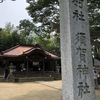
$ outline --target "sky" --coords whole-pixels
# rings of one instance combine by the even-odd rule
[[[29,5],[26,3],[26,0],[18,0],[14,1],[8,0],[4,0],[4,2],[2,3],[0,3],[0,27],[3,28],[4,28],[6,23],[11,22],[12,25],[13,23],[15,27],[19,25],[19,21],[25,19],[29,19],[30,20],[31,19],[27,12],[25,8]]]

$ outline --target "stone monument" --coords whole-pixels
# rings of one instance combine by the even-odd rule
[[[94,82],[93,79],[93,72],[92,59],[91,50],[90,37],[89,30],[88,17],[87,4],[87,0],[60,0],[60,22],[61,46],[61,56],[62,74],[62,100],[95,100]]]

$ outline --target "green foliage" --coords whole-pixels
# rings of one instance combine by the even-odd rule
[[[13,46],[17,44],[18,43],[23,43],[20,41],[24,41],[19,38],[21,38],[20,33],[19,35],[17,30],[15,30],[11,33],[12,37],[12,39],[13,45],[12,43]]]
[[[52,32],[55,31],[57,32],[55,33],[59,33],[60,31],[60,27],[59,29],[60,24],[59,17],[60,17],[59,12],[59,0],[27,0],[27,3],[30,5],[25,9],[29,12],[28,13],[32,18],[34,23],[41,23],[41,26],[37,27],[38,31],[35,32],[41,32],[39,33],[44,34],[46,34],[41,36],[43,37],[47,36],[47,34]],[[100,0],[87,0],[88,12],[89,17],[90,29],[92,31],[96,30],[100,30]],[[49,43],[47,42],[45,41],[45,42],[43,42],[44,39],[40,42],[42,45],[45,44],[45,43],[46,42],[46,43],[47,47],[51,50],[53,51],[60,52],[60,45],[59,45],[56,47],[57,44],[53,38],[51,39],[50,37],[49,40],[50,42],[50,39],[53,41]]]
[[[31,36],[26,36],[26,33],[24,33],[25,31],[22,32],[21,30],[21,34],[19,31],[20,30],[18,30],[13,27],[12,26],[11,24],[7,23],[5,26],[5,28],[0,30],[0,51],[8,49],[13,46],[14,46],[18,43],[23,44],[32,44],[33,42],[33,37],[32,36],[30,37]]]
[[[1,33],[0,31],[0,50],[4,50],[8,48],[9,47],[11,47],[12,42],[12,38],[10,33],[9,35],[6,31],[2,31]]]
[[[16,43],[29,44],[33,44],[37,43],[44,47],[45,48],[51,51],[58,53],[60,53],[60,45],[57,41],[58,37],[59,39],[59,34],[55,35],[56,36],[49,34],[52,33],[54,31],[56,31],[56,33],[59,33],[59,27],[60,23],[59,18],[59,0],[26,0],[29,5],[26,9],[28,12],[28,13],[32,18],[33,22],[30,21],[25,19],[20,21],[18,28],[19,28],[18,30],[14,29],[14,26],[10,24],[12,23],[6,24],[6,25],[4,29],[0,28],[0,50],[3,50],[16,44]],[[90,28],[92,30],[100,30],[97,28],[100,23],[100,0],[86,0],[88,1],[87,5],[88,5],[89,16]],[[37,25],[38,22],[41,25]]]
[[[28,13],[32,18],[34,23],[42,23],[41,28],[42,31],[50,33],[50,32],[55,31],[51,28],[50,23],[50,22],[54,22],[52,23],[57,24],[57,28],[60,28],[58,27],[59,23],[59,0],[27,0],[27,3],[30,5],[25,9],[29,12]],[[87,3],[88,7],[89,15],[90,29],[98,26],[99,24],[100,26],[100,0],[86,0],[89,2]]]
[[[0,31],[2,31],[2,28],[0,28]]]
[[[55,53],[60,54],[60,42],[57,42],[57,40],[59,36],[57,35],[58,36],[52,35],[48,38],[50,39],[46,38],[48,37],[44,38],[37,36],[36,39],[36,43],[40,44],[42,47],[46,49]]]
[[[100,26],[100,0],[88,0],[88,6],[89,16],[90,28],[93,28],[98,26],[99,24]]]
[[[50,26],[50,22],[53,22],[51,21],[58,23],[59,23],[59,8],[58,4],[59,4],[58,0],[27,0],[27,1],[29,4],[30,5],[26,8],[29,14],[32,18],[34,23],[41,23],[41,27],[36,27],[38,28],[38,32],[39,30],[42,34],[43,32],[46,33],[51,33],[49,32],[53,31]]]
[[[23,31],[25,35],[28,36],[29,36],[30,33],[34,31],[35,27],[33,23],[31,21],[24,19],[25,20],[21,20],[18,27],[21,33],[22,32],[23,34]]]
[[[10,23],[6,23],[4,30],[8,32],[8,34],[12,32],[14,29],[14,25],[13,25],[9,22]]]

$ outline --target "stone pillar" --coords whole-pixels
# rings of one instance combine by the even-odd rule
[[[61,56],[62,74],[62,99],[65,100],[95,100],[94,84],[93,77],[93,70],[91,50],[90,37],[89,30],[88,17],[87,4],[86,0],[60,0],[60,22],[61,46]]]

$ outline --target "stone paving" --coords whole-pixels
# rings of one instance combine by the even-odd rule
[[[0,100],[61,100],[62,90],[61,91],[62,83],[61,81],[35,81],[37,82],[33,82],[17,83],[0,83]],[[98,90],[96,90],[96,95],[97,99],[95,100],[100,100],[100,86]]]

